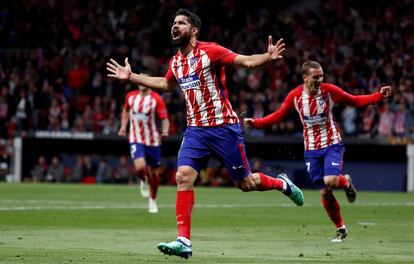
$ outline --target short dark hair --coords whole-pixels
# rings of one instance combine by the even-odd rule
[[[315,61],[310,60],[305,62],[302,65],[301,71],[303,75],[308,74],[310,69],[317,69],[322,68],[321,64]]]
[[[181,8],[176,12],[175,17],[182,15],[188,17],[191,25],[194,27],[198,28],[198,32],[200,32],[201,26],[201,20],[198,15],[186,9],[183,9]]]

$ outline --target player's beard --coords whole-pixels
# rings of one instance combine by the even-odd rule
[[[187,46],[190,41],[191,37],[192,36],[188,33],[182,33],[180,37],[176,39],[173,39],[172,35],[171,38],[171,42],[172,44],[181,48],[183,48]]]

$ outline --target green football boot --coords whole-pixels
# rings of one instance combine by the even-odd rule
[[[172,255],[178,256],[182,258],[187,259],[192,256],[192,246],[186,245],[184,242],[179,239],[178,240],[167,243],[158,243],[157,247],[163,254]]]
[[[301,190],[288,178],[287,174],[283,173],[280,174],[276,177],[285,181],[289,187],[284,193],[287,196],[298,206],[302,206],[304,203],[304,196]],[[290,192],[289,190],[290,188]]]

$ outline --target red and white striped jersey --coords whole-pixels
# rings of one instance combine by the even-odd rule
[[[293,108],[298,112],[302,122],[304,130],[303,131],[305,150],[314,150],[324,148],[337,143],[341,142],[341,137],[336,124],[332,111],[334,104],[341,104],[359,107],[377,103],[382,99],[382,94],[378,92],[368,95],[355,96],[345,92],[340,88],[334,85],[326,83],[322,83],[318,92],[314,95],[310,95],[303,89],[303,85],[298,86],[288,94],[280,108],[273,113],[263,118],[254,120],[254,128],[261,128],[268,127],[278,122],[288,115]]]
[[[140,143],[149,146],[159,146],[161,143],[160,135],[156,123],[156,117],[162,120],[168,117],[165,104],[161,96],[152,90],[147,96],[143,96],[139,90],[134,90],[127,94],[124,106],[125,110],[129,112],[130,127],[129,136],[129,143]]]
[[[225,75],[225,66],[232,64],[237,54],[215,43],[197,41],[195,47],[187,56],[183,56],[179,51],[174,55],[170,61],[168,70],[164,78],[170,81],[177,81],[185,96],[187,112],[187,126],[198,126],[209,127],[221,125],[239,123],[238,115],[234,111],[228,99]]]

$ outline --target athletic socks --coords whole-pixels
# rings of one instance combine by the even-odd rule
[[[334,223],[337,228],[339,228],[344,225],[344,221],[343,220],[340,212],[340,208],[339,204],[333,195],[328,195],[324,196],[322,195],[321,201],[323,206],[332,222]]]
[[[284,180],[272,177],[264,174],[265,173],[258,172],[258,174],[260,178],[260,183],[257,188],[258,191],[264,191],[276,189],[281,191],[283,192],[290,191],[290,189],[288,185]]]
[[[341,174],[338,178],[338,182],[336,187],[339,189],[345,189],[349,187],[349,181],[342,175]]]
[[[148,177],[149,185],[151,190],[150,194],[152,199],[156,199],[157,195],[158,188],[159,184],[159,177],[156,176],[156,175],[152,175]]]
[[[176,202],[176,217],[178,232],[178,237],[182,237],[186,238],[190,241],[191,225],[191,217],[192,211],[194,204],[194,194],[193,189],[189,191],[177,191]]]

